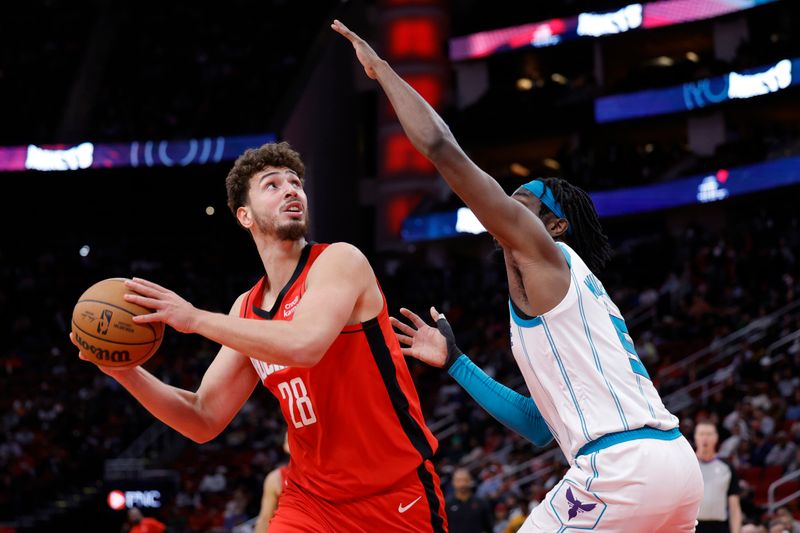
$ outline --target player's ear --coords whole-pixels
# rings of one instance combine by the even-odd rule
[[[562,218],[558,218],[554,216],[549,222],[547,226],[549,232],[554,238],[559,237],[566,234],[569,228],[569,223],[566,219]]]
[[[237,208],[236,215],[238,221],[243,227],[248,229],[252,226],[253,222],[253,217],[249,207],[247,206],[241,206]]]
[[[541,219],[548,233],[555,239],[563,235],[568,231],[569,223],[566,219],[560,218],[551,213],[548,213]]]

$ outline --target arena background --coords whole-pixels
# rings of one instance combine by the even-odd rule
[[[279,448],[284,430],[275,401],[261,387],[223,435],[200,446],[158,423],[114,382],[80,359],[67,337],[72,307],[84,288],[105,277],[141,275],[174,289],[201,308],[222,311],[258,278],[262,269],[248,235],[237,227],[225,204],[224,177],[242,148],[273,139],[289,140],[306,159],[314,241],[350,241],[368,254],[395,314],[401,305],[422,312],[433,303],[447,312],[463,349],[501,382],[525,390],[508,348],[505,276],[490,238],[456,217],[461,204],[406,142],[382,94],[355,62],[350,45],[328,28],[337,17],[362,34],[441,112],[468,153],[509,191],[534,177],[560,175],[593,193],[616,254],[600,277],[626,317],[640,355],[687,438],[699,419],[717,422],[730,459],[740,474],[745,516],[751,523],[766,524],[779,504],[797,513],[800,424],[800,308],[798,298],[800,143],[800,81],[799,8],[796,0],[706,0],[628,5],[620,1],[562,0],[544,3],[415,0],[370,2],[229,1],[224,3],[34,0],[5,7],[0,26],[0,168],[5,181],[0,248],[0,311],[4,342],[0,372],[0,531],[117,531],[124,527],[126,512],[109,508],[110,491],[179,531],[245,531],[258,510],[263,476],[285,458]],[[467,465],[499,522],[539,499],[566,468],[557,448],[537,449],[487,416],[444,373],[410,362],[426,415],[442,444],[436,460],[447,494],[453,466]],[[146,367],[170,383],[194,390],[217,347],[196,336],[185,336],[168,329],[164,345]]]

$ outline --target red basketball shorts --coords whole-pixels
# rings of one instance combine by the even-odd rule
[[[444,500],[440,487],[439,479],[430,461],[426,461],[418,469],[385,492],[380,494],[346,501],[333,502],[311,494],[289,480],[279,499],[277,511],[269,526],[269,533],[373,533],[377,531],[384,533],[447,533],[447,523]]]

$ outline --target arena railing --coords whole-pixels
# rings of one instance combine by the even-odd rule
[[[770,484],[768,491],[768,512],[771,514],[777,509],[800,497],[800,488],[780,499],[776,501],[776,492],[780,487],[800,478],[800,470],[796,470],[787,474]]]
[[[706,369],[713,359],[708,356],[720,351],[736,342],[740,341],[757,330],[767,328],[784,315],[800,308],[800,299],[790,303],[779,309],[763,317],[757,318],[747,325],[700,350],[670,365],[661,368],[658,372],[658,377],[666,377],[677,372],[683,372],[691,366],[695,370]],[[701,360],[707,363],[699,367],[694,365]]]

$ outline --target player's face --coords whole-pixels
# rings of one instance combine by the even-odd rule
[[[510,196],[529,209],[533,213],[542,221],[548,233],[555,238],[561,234],[564,230],[558,232],[558,228],[554,225],[559,219],[549,211],[545,210],[545,214],[542,216],[542,204],[541,200],[525,188],[521,187]]]
[[[712,451],[715,449],[718,439],[718,435],[716,430],[713,426],[706,424],[700,424],[695,428],[694,439],[697,450],[706,451]]]
[[[531,210],[535,215],[540,216],[541,202],[537,197],[521,186],[510,196]]]
[[[250,205],[256,225],[262,233],[274,236],[281,240],[297,240],[303,237],[307,232],[308,221],[307,208],[307,199],[301,180],[294,171],[285,167],[273,167],[269,166],[254,175],[251,179],[249,195],[250,199]]]

